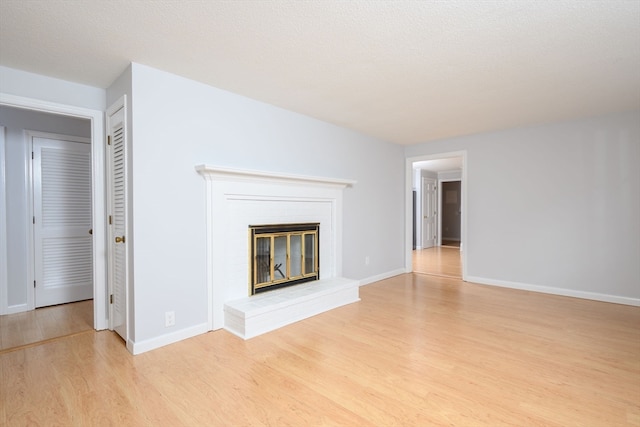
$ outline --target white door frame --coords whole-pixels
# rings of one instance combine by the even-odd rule
[[[467,204],[466,200],[467,196],[467,150],[462,151],[448,152],[406,158],[405,171],[405,272],[410,274],[413,270],[412,255],[412,216],[413,166],[414,162],[442,159],[454,157],[462,157],[462,203],[461,242],[466,248],[467,240]],[[462,263],[462,280],[466,281],[467,273],[467,256],[468,250],[461,251]]]
[[[108,323],[106,305],[107,300],[106,279],[106,248],[105,191],[105,171],[104,162],[105,158],[104,137],[104,115],[103,111],[56,103],[8,94],[0,93],[0,105],[86,119],[91,120],[92,186],[93,262],[94,266],[93,274],[94,292],[94,328],[98,330],[106,329]],[[0,303],[7,305],[7,301],[0,301]],[[6,227],[6,224],[0,224],[0,227]]]
[[[8,303],[8,291],[7,260],[7,239],[6,216],[6,194],[5,171],[5,127],[0,125],[0,315],[6,314]]]

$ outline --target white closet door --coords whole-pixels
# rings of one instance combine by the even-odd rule
[[[435,179],[427,178],[422,178],[422,196],[423,204],[422,208],[423,218],[422,232],[423,230],[422,247],[424,249],[436,246],[437,236],[437,188]]]
[[[109,225],[109,285],[111,294],[110,315],[110,328],[118,333],[123,339],[127,340],[126,329],[126,294],[127,268],[126,213],[127,204],[126,177],[126,142],[125,111],[124,106],[108,117],[108,130],[110,144],[108,148],[110,162],[109,169],[108,198],[109,196],[108,207],[110,214]]]
[[[35,307],[41,307],[93,298],[93,283],[92,238],[90,234],[92,213],[91,208],[92,197],[91,144],[87,141],[51,139],[33,136],[32,141],[33,156],[34,234],[35,287]]]

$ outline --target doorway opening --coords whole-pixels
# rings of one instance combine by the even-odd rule
[[[455,247],[460,248],[461,240],[461,180],[455,180],[451,181],[447,180],[440,180],[441,194],[441,211],[439,228],[441,231],[441,246],[446,247]]]
[[[466,237],[465,215],[466,205],[466,151],[461,151],[408,158],[406,166],[406,189],[412,203],[409,213],[413,214],[413,194],[415,190],[415,221],[408,220],[406,234],[410,237],[416,236],[415,246],[408,238],[409,245],[405,245],[406,249],[406,271],[460,278],[466,278],[466,255],[464,248]],[[435,182],[435,189],[430,186]],[[435,196],[435,202],[431,201]]]
[[[18,111],[28,111],[45,115],[54,121],[56,117],[80,119],[86,121],[90,130],[90,160],[91,164],[90,183],[92,195],[91,202],[91,228],[92,236],[91,250],[93,301],[58,305],[39,310],[52,312],[45,317],[56,319],[66,315],[60,313],[73,311],[77,313],[66,318],[72,323],[78,323],[77,316],[81,316],[89,330],[105,329],[107,324],[107,304],[105,270],[106,261],[104,254],[106,224],[105,219],[104,161],[103,112],[83,108],[0,93],[0,107]],[[29,321],[28,317],[34,315],[36,310],[32,310],[35,306],[34,297],[20,299],[15,297],[16,293],[8,289],[11,279],[5,267],[0,275],[0,313],[4,321]],[[0,217],[0,233],[5,241],[4,248],[0,247],[0,265],[5,266],[12,262],[6,242],[11,237],[6,234],[9,230],[6,214]],[[6,171],[8,159],[5,154],[5,149],[0,154],[0,169]],[[1,180],[0,189],[3,196],[7,194],[7,181]],[[68,335],[63,327],[59,329],[63,335]],[[49,332],[55,333],[56,327],[51,327]],[[50,323],[60,326],[63,321]],[[22,201],[27,206],[26,194]],[[51,337],[43,335],[41,339],[48,339]],[[26,189],[26,175],[23,181]],[[27,259],[25,249],[23,257]],[[22,295],[30,294],[25,291]],[[24,265],[23,271],[28,268]]]
[[[462,260],[461,253],[457,247],[439,246],[413,251],[413,272],[423,274],[444,277],[462,279]]]
[[[70,117],[0,105],[0,123],[3,127],[4,147],[2,155],[6,180],[2,185],[6,205],[4,211],[6,259],[2,283],[2,336],[0,351],[94,329],[93,295],[92,195],[91,121],[83,118]]]

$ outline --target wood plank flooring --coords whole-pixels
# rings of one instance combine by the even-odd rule
[[[26,312],[0,316],[0,353],[25,346],[32,345],[65,336],[93,330],[93,300],[72,303],[40,308]]]
[[[441,247],[435,247],[413,251],[413,272],[417,273],[434,275],[455,278],[462,278],[462,268],[461,253],[459,248],[439,246]]]
[[[466,283],[455,279],[419,274],[405,274],[361,287],[361,301],[324,313],[244,342],[222,329],[136,356],[130,356],[119,337],[110,331],[90,332],[0,355],[0,426],[26,426],[442,426],[640,426],[640,308]]]

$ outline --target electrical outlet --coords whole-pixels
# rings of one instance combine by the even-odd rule
[[[365,265],[369,265],[370,264],[370,260],[369,256],[366,256],[365,259]]]
[[[169,311],[165,313],[165,327],[175,326],[175,312],[173,311]]]

